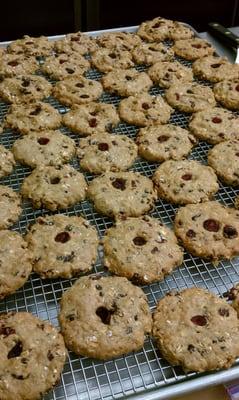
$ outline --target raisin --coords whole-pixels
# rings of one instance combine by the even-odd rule
[[[158,142],[162,143],[163,142],[167,141],[169,138],[170,137],[166,135],[162,135],[157,138]]]
[[[22,342],[20,341],[18,341],[15,345],[8,353],[7,358],[9,359],[17,357],[21,355],[23,349]]]
[[[85,87],[84,86],[84,84],[82,83],[78,83],[74,86],[81,88]]]
[[[146,244],[147,242],[145,238],[138,236],[133,239],[134,244],[138,246],[142,246]]]
[[[222,316],[229,317],[229,313],[230,314],[228,309],[224,308],[220,308],[218,311],[219,315]]]
[[[108,151],[109,149],[109,145],[106,143],[99,143],[98,145],[98,149],[101,151]]]
[[[194,324],[199,326],[203,326],[207,324],[207,318],[205,316],[201,315],[195,315],[197,316],[193,316],[191,319],[191,320]]]
[[[220,223],[217,221],[213,219],[207,219],[209,220],[205,220],[203,224],[204,229],[205,229],[211,232],[218,232],[220,228]]]
[[[235,88],[236,91],[239,91],[239,83]]]
[[[14,60],[13,61],[9,61],[8,64],[9,65],[14,67],[18,65],[19,65],[18,61]]]
[[[58,233],[55,237],[55,240],[56,242],[65,243],[69,241],[70,239],[70,234],[67,232],[62,232]]]
[[[110,323],[111,318],[112,314],[116,311],[113,307],[113,309],[107,309],[106,307],[102,306],[100,307],[98,307],[96,311],[96,315],[99,316],[103,324],[104,323],[105,325],[109,325]]]
[[[223,229],[223,235],[225,238],[232,239],[237,237],[238,236],[238,232],[237,231],[234,227],[229,225],[225,225],[225,227]]]
[[[196,237],[196,232],[191,229],[190,229],[186,232],[186,236],[190,238],[192,238]]]
[[[116,54],[114,53],[110,53],[109,56],[110,58],[115,59],[116,58]]]
[[[218,117],[213,117],[212,120],[213,123],[221,123],[222,121],[222,119]]]
[[[43,137],[41,137],[37,140],[40,145],[46,145],[50,140],[50,139]]]
[[[122,191],[126,189],[126,180],[121,178],[117,178],[112,182],[112,186],[117,189],[122,190]]]
[[[89,126],[92,127],[96,127],[97,125],[97,119],[95,118],[93,118],[89,120]]]

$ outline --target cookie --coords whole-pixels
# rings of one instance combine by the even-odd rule
[[[63,124],[73,131],[73,132],[81,135],[82,136],[87,136],[92,134],[96,132],[98,133],[108,131],[106,132],[111,132],[112,130],[120,121],[117,111],[114,105],[110,104],[94,102],[87,103],[89,104],[73,105],[72,109],[63,115]]]
[[[52,79],[57,80],[61,80],[66,78],[69,76],[78,76],[83,73],[90,68],[90,62],[81,55],[75,52],[71,53],[55,54],[54,55],[47,57],[43,65],[41,65],[41,70],[46,74]]]
[[[10,175],[12,173],[13,169],[15,166],[15,161],[12,152],[8,150],[2,145],[0,145],[0,178]]]
[[[120,116],[122,120],[130,124],[145,127],[143,126],[158,124],[163,123],[167,123],[173,110],[164,100],[162,96],[158,95],[156,96],[152,96],[148,93],[144,93],[136,96],[130,96],[120,102],[118,110]]]
[[[103,34],[96,37],[96,42],[99,46],[104,48],[113,49],[117,48],[120,50],[126,50],[131,51],[133,48],[142,43],[142,41],[139,36],[134,33],[128,32],[108,32]]]
[[[21,189],[21,193],[25,198],[29,198],[32,202],[35,208],[39,208],[44,207],[52,211],[55,211],[59,209],[64,209],[84,200],[86,194],[87,186],[83,174],[82,174],[67,164],[59,167],[49,166],[39,167],[34,170],[28,177],[24,179]]]
[[[153,187],[152,181],[148,178],[136,172],[109,172],[96,178],[90,182],[88,190],[88,197],[94,204],[96,210],[105,215],[116,217],[120,215],[129,216],[139,216],[148,212],[153,206],[156,199],[156,193]]]
[[[135,95],[139,94],[143,92],[147,92],[153,84],[153,83],[149,77],[146,72],[140,72],[134,69],[114,69],[113,71],[109,72],[102,77],[101,81],[104,89],[110,93],[114,93],[120,96],[128,96]]]
[[[191,69],[187,67],[176,61],[167,61],[163,62],[158,62],[154,64],[149,68],[147,72],[152,81],[160,86],[164,88],[169,88],[171,85],[190,82],[193,80],[193,75]]]
[[[191,136],[187,130],[175,125],[171,124],[161,125],[148,126],[139,130],[137,137],[136,142],[138,146],[139,155],[143,158],[149,161],[156,162],[162,162],[168,160],[168,159],[179,160],[187,156],[190,152],[192,148],[196,143],[196,140],[192,134]]]
[[[54,49],[56,53],[70,53],[75,52],[78,54],[84,55],[92,51],[97,50],[98,46],[94,38],[90,36],[79,31],[77,32],[68,34],[62,39],[61,39],[54,41]]]
[[[183,204],[204,202],[212,198],[219,188],[216,175],[214,171],[211,167],[200,164],[198,161],[192,160],[181,160],[177,161],[169,160],[159,166],[155,172],[153,178],[158,193],[158,197],[175,204]]]
[[[227,207],[215,201],[211,201],[200,204],[191,204],[184,207],[180,208],[175,217],[175,233],[182,242],[185,248],[191,253],[196,256],[217,261],[221,259],[230,259],[239,254],[239,212],[232,208]]]
[[[52,106],[50,104],[39,101],[26,104],[14,104],[10,107],[8,112],[5,117],[4,124],[6,128],[8,128],[19,131],[22,134],[27,134],[33,131],[38,131],[50,129],[54,129],[58,128],[61,124],[61,114]]]
[[[43,36],[37,37],[31,37],[27,35],[24,35],[23,38],[19,39],[13,41],[9,44],[7,49],[9,53],[22,54],[29,56],[46,56],[52,53],[53,49],[53,42],[49,41],[47,37]]]
[[[0,230],[0,263],[1,267],[0,284],[0,299],[2,299],[9,295],[13,293],[24,285],[28,278],[32,270],[32,257],[31,253],[27,248],[27,244],[19,233],[13,231],[7,230]]]
[[[90,225],[88,221],[79,216],[54,215],[54,216],[39,217],[35,223],[29,229],[26,239],[29,249],[33,255],[33,270],[43,278],[71,278],[80,274],[85,273],[91,270],[97,256],[98,239],[96,229]]]
[[[169,38],[169,32],[170,30],[174,25],[172,20],[166,19],[161,17],[157,17],[153,19],[142,23],[141,23],[137,31],[137,34],[143,39],[149,42],[159,42]]]
[[[22,211],[21,206],[21,200],[19,194],[14,191],[9,187],[4,185],[0,185],[0,229],[5,229],[9,227],[15,223],[18,219]]]
[[[232,79],[224,80],[215,84],[213,90],[216,100],[224,106],[229,109],[238,111],[239,109],[239,78],[235,79]]]
[[[189,39],[191,39],[194,35],[194,33],[191,28],[182,23],[177,21],[173,21],[173,26],[169,28],[169,39],[173,40],[174,41]]]
[[[81,168],[95,174],[100,174],[109,171],[123,171],[129,168],[134,162],[137,156],[137,146],[132,139],[129,138],[125,135],[111,135],[107,133],[100,132],[92,135],[86,138],[81,139],[78,147],[77,154],[80,160],[80,164]]]
[[[210,108],[207,110],[200,111],[193,114],[190,120],[189,125],[190,130],[196,137],[209,143],[214,144],[227,140],[239,138],[239,119],[237,115],[228,110],[218,107]]]
[[[25,75],[21,76],[5,78],[0,84],[0,96],[5,102],[10,103],[18,103],[36,101],[50,96],[52,89],[51,84],[43,77],[36,75]]]
[[[3,53],[0,58],[0,78],[8,77],[12,77],[21,75],[25,75],[30,74],[35,72],[39,69],[39,65],[35,58],[33,57],[28,57],[21,55],[15,54]]]
[[[60,373],[62,372],[66,357],[66,351],[63,338],[56,328],[48,322],[41,320],[29,313],[25,312],[9,312],[0,314],[0,344],[1,354],[0,373],[2,378],[0,384],[0,398],[3,400],[14,400],[18,399],[33,400],[41,399],[44,394],[54,387],[60,378]]]
[[[211,149],[208,153],[208,163],[215,171],[218,176],[225,184],[233,186],[239,186],[239,140],[233,140],[229,140],[218,144]]]
[[[126,69],[134,66],[131,53],[127,50],[121,50],[117,48],[112,49],[104,48],[99,48],[98,50],[94,51],[91,55],[91,59],[93,66],[99,70],[100,71],[105,73],[113,70],[114,69]]]
[[[92,101],[96,100],[102,95],[103,89],[101,83],[97,81],[85,78],[80,75],[76,76],[68,77],[61,81],[57,82],[53,89],[53,96],[63,104],[70,106],[72,105],[88,103]]]
[[[239,324],[235,310],[224,300],[202,288],[189,288],[177,293],[170,293],[160,300],[153,315],[153,335],[156,339],[156,343],[162,354],[171,365],[179,365],[186,371],[193,371],[202,372],[221,369],[230,367],[235,361],[239,353]]]
[[[137,284],[148,284],[157,281],[162,280],[166,275],[170,273],[183,262],[183,253],[177,242],[176,237],[172,230],[164,225],[158,220],[149,216],[145,216],[140,218],[128,218],[125,220],[118,220],[115,226],[108,229],[103,239],[104,257],[104,265],[114,274],[128,278]]]
[[[216,103],[212,89],[206,86],[203,86],[194,82],[187,82],[183,83],[178,83],[171,86],[167,89],[165,93],[165,97],[168,103],[173,107],[183,112],[190,113],[207,109],[210,107],[215,107]]]
[[[143,346],[145,338],[151,331],[152,319],[149,307],[147,303],[147,299],[142,289],[131,284],[126,278],[116,277],[105,277],[97,275],[90,275],[92,276],[83,277],[76,281],[73,286],[64,293],[61,300],[61,310],[59,316],[59,320],[63,336],[67,347],[78,355],[104,360],[111,359],[126,353],[139,350]]]
[[[197,59],[193,64],[192,69],[193,67],[193,73],[200,78],[207,80],[211,82],[217,82],[221,81],[225,79],[230,79],[239,78],[239,64],[231,64],[226,57],[221,57],[210,55],[212,56],[206,56],[202,58]]]
[[[143,43],[137,46],[136,46],[132,52],[133,57],[134,61],[138,64],[151,65],[159,61],[168,61],[173,59],[174,55],[174,53],[171,48],[167,48],[166,46],[161,43]]]
[[[237,282],[230,290],[224,293],[223,292],[223,297],[226,297],[230,302],[231,300],[231,306],[236,310],[238,317],[239,315],[239,285]]]
[[[67,136],[63,134],[58,130],[46,130],[39,132],[34,132],[30,133],[22,138],[15,141],[12,148],[13,153],[16,160],[33,168],[38,166],[49,165],[60,165],[65,163],[71,160],[75,153],[75,144],[74,140]]]
[[[199,38],[190,38],[192,39],[179,40],[175,41],[175,42],[172,48],[175,54],[187,60],[188,60],[192,61],[205,56],[211,55],[215,52],[215,48],[207,41],[203,39]]]

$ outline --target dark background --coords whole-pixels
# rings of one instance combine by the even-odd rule
[[[121,0],[119,1],[113,0],[41,0],[38,2],[26,0],[28,1],[6,1],[2,2],[0,10],[0,41],[16,39],[26,34],[34,36],[43,35],[54,35],[72,32],[79,30],[85,31],[128,26],[137,25],[146,20],[159,16],[186,22],[193,26],[196,30],[201,31],[207,30],[207,24],[211,21],[216,21],[228,27],[239,25],[239,0],[199,0],[195,1],[175,0],[168,0],[160,1],[154,0],[140,1]]]

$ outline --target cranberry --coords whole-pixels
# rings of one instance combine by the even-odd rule
[[[191,229],[190,229],[186,232],[186,236],[190,238],[192,238],[196,237],[196,232]]]
[[[180,99],[180,95],[177,93],[175,94],[176,100],[179,100]]]
[[[67,60],[61,59],[60,59],[59,63],[62,64],[66,62],[67,62]]]
[[[213,119],[212,117],[212,122],[218,124],[216,123],[221,123],[222,121],[222,119],[218,117],[214,117]]]
[[[239,83],[235,88],[236,91],[239,91]]]
[[[55,237],[55,241],[57,242],[64,243],[68,242],[70,239],[70,235],[69,233],[64,231],[65,232],[62,232],[58,233]]]
[[[121,178],[117,178],[112,182],[112,186],[117,189],[122,190],[122,191],[125,190],[126,186],[126,180]]]
[[[91,118],[89,121],[89,126],[92,127],[92,128],[97,126],[97,119],[95,118]]]
[[[45,145],[51,140],[45,137],[41,137],[38,139],[38,143],[41,145]]]
[[[77,83],[75,86],[79,88],[83,88],[84,86],[84,84],[82,83]]]
[[[212,64],[211,67],[214,68],[218,68],[222,65],[219,63],[215,63],[217,64]]]
[[[13,67],[17,66],[18,65],[19,65],[18,61],[14,60],[13,61],[9,61],[8,64],[9,65]]]
[[[207,219],[209,220],[205,220],[203,224],[204,229],[205,229],[211,232],[218,232],[220,227],[220,223],[217,221],[213,219]]]
[[[98,149],[101,151],[108,151],[109,147],[110,146],[106,143],[99,143],[98,145]]]
[[[148,103],[142,103],[142,107],[144,110],[148,110],[150,107]]]
[[[7,327],[3,326],[1,327],[0,328],[0,335],[2,335],[6,337],[12,334],[15,334],[15,329],[14,329],[10,327]]]
[[[30,114],[30,115],[34,115],[34,116],[39,114],[40,113],[42,109],[40,105],[36,107],[35,110],[33,110]]]
[[[138,236],[133,239],[134,244],[138,246],[142,246],[146,244],[147,243],[146,239],[140,236]]]
[[[239,157],[239,152],[238,152],[234,154],[237,155],[235,156]]]
[[[232,239],[237,237],[238,236],[238,232],[237,231],[234,227],[229,225],[225,225],[225,227],[223,229],[223,235],[225,238]]]
[[[198,49],[200,49],[202,47],[201,44],[193,44],[192,47]]]
[[[163,142],[167,141],[169,138],[170,137],[166,135],[162,135],[157,138],[157,139],[160,143]]]
[[[158,28],[162,25],[160,24],[162,23],[158,22],[156,23],[151,27],[154,28]]]
[[[207,324],[207,318],[205,316],[201,315],[195,315],[197,316],[193,316],[191,319],[191,323],[192,321],[195,325],[202,326],[203,326]]]
[[[185,173],[182,177],[181,175],[181,179],[182,179],[187,181],[192,179],[192,174],[188,173],[186,175]]]

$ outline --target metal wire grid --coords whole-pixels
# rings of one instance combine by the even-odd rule
[[[70,399],[89,400],[120,398],[139,393],[144,393],[146,398],[149,390],[167,386],[190,379],[194,379],[196,384],[197,377],[203,375],[194,373],[186,374],[178,367],[172,367],[163,359],[154,344],[152,339],[148,338],[142,350],[107,362],[96,361],[85,357],[79,357],[70,352],[62,374],[60,384],[51,392],[44,397],[45,400]],[[186,287],[196,286],[203,287],[215,293],[221,294],[230,288],[238,279],[239,259],[221,262],[216,269],[211,263],[185,253],[183,265],[162,281],[143,287],[151,309],[155,307],[156,302],[169,291],[175,289],[180,290]],[[26,284],[14,294],[0,302],[0,312],[13,310],[22,311],[26,310],[36,315],[43,320],[48,320],[57,326],[58,304],[63,292],[72,285],[74,279],[41,280],[36,274],[32,274]],[[87,200],[62,212],[67,215],[82,215],[96,227],[100,238],[104,235],[105,230],[112,225],[112,220],[95,212],[92,206]],[[12,228],[24,234],[28,225],[34,222],[38,216],[52,213],[46,210],[34,210],[28,201],[23,201],[23,212],[19,220]],[[166,224],[170,226],[178,208],[159,199],[151,215],[162,220]],[[30,169],[18,164],[10,176],[0,180],[0,184],[5,184],[18,191],[25,176],[30,173]],[[238,190],[221,185],[219,191],[215,197],[224,204],[231,206]],[[140,172],[150,178],[158,165],[138,158],[131,169]],[[189,157],[206,164],[207,152],[211,146],[203,142],[199,142]],[[130,137],[135,138],[138,128],[121,122],[114,130],[114,134],[125,134]],[[0,137],[0,143],[9,149],[19,136],[10,130],[6,130]],[[176,110],[171,117],[171,122],[182,127],[187,127],[189,116]],[[118,105],[120,98],[105,92],[99,100],[109,103]],[[94,267],[94,272],[105,273],[102,261],[102,249],[99,248],[97,260]],[[46,100],[62,113],[66,112],[67,108],[63,106],[52,97]],[[103,75],[94,69],[87,72],[87,78],[98,79]],[[0,121],[7,112],[8,107],[5,103],[0,103]],[[78,145],[79,137],[65,128],[61,128],[62,132],[72,137]],[[152,87],[150,94],[163,94],[164,90],[158,87]],[[71,164],[80,171],[78,160],[74,159]],[[92,180],[94,176],[88,173],[84,173],[87,181]],[[190,65],[190,63],[180,60],[183,64]],[[136,67],[141,71],[146,67]],[[236,365],[239,371],[239,361]]]

